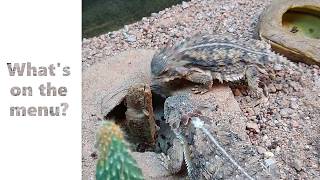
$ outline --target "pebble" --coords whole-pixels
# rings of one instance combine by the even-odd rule
[[[124,26],[124,31],[127,32],[129,31],[129,26],[127,25]]]
[[[293,166],[297,171],[301,171],[303,166],[303,162],[302,161],[298,159],[294,159]]]
[[[282,98],[282,101],[280,103],[281,106],[284,107],[289,107],[290,101],[286,100],[288,99]]]
[[[227,31],[231,33],[235,32],[237,30],[235,28],[231,26],[232,27],[229,27]]]
[[[254,122],[248,122],[246,126],[248,130],[249,128],[250,131],[254,131],[255,133],[259,133],[260,131],[258,124]]]
[[[267,151],[265,152],[264,153],[264,158],[267,158],[265,159],[270,158],[274,157],[274,154],[272,152],[268,151]]]
[[[134,35],[128,35],[126,38],[127,42],[128,42],[132,43],[136,41],[136,36]]]
[[[151,17],[157,17],[158,15],[158,13],[151,13]]]
[[[275,116],[275,120],[273,121],[281,121],[281,115],[278,113],[276,113]]]
[[[263,147],[259,146],[256,147],[258,153],[260,154],[264,154],[266,151],[267,150]]]
[[[293,112],[293,110],[289,108],[283,108],[285,109],[281,109],[280,112],[281,117],[285,117],[286,118],[290,117],[290,116]]]
[[[262,137],[262,141],[267,141],[269,139],[267,135],[265,135]]]
[[[272,158],[268,158],[270,159],[267,159],[264,161],[266,166],[269,167],[276,164],[276,161]]]
[[[248,117],[253,116],[254,116],[255,113],[253,109],[252,108],[248,108],[247,111],[247,116],[250,116]]]
[[[305,145],[304,149],[306,150],[310,150],[311,149],[309,145]]]
[[[290,106],[290,108],[294,109],[298,109],[299,107],[298,103],[295,101],[291,101]]]
[[[277,90],[279,91],[282,90],[283,87],[282,84],[275,84],[276,91]]]
[[[298,83],[294,81],[290,81],[289,84],[295,91],[299,91],[300,90],[300,86],[299,83]]]
[[[299,123],[297,121],[293,120],[292,122],[291,120],[291,126],[294,128],[298,128],[299,127]]]
[[[274,70],[279,71],[281,71],[283,68],[281,64],[275,64],[274,66]]]
[[[181,6],[184,10],[185,9],[189,7],[189,4],[187,2],[183,1]]]
[[[274,93],[275,93],[277,89],[276,88],[273,84],[270,84],[268,88],[269,88],[269,92]]]

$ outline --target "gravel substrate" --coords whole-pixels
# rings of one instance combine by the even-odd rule
[[[237,100],[247,119],[247,132],[253,145],[255,145],[265,164],[270,166],[276,164],[280,170],[280,179],[320,179],[320,71],[319,66],[310,66],[299,63],[300,73],[292,70],[279,67],[274,76],[268,84],[269,94],[268,103],[261,105],[254,105],[255,99],[247,95],[245,90],[233,88]],[[259,16],[270,0],[201,0],[193,0],[172,7],[151,15],[134,24],[128,25],[118,31],[83,40],[83,68],[84,72],[92,64],[130,49],[158,49],[174,42],[191,36],[197,33],[230,33],[240,36],[257,38],[257,25]]]
[[[294,71],[291,69],[283,69],[276,71],[268,86],[269,95],[268,96],[268,102],[261,105],[255,105],[255,99],[245,95],[238,91],[236,98],[242,110],[245,114],[247,118],[247,133],[251,139],[251,143],[256,146],[258,151],[266,164],[272,163],[276,163],[279,169],[281,179],[320,179],[320,171],[319,167],[320,163],[320,69],[318,65],[310,66],[300,63],[299,68],[301,72]]]
[[[102,59],[130,49],[149,48],[156,49],[161,48],[178,40],[180,40],[198,33],[228,33],[235,34],[239,36],[250,37],[257,37],[257,23],[260,15],[264,8],[271,1],[267,0],[220,0],[193,0],[166,9],[157,13],[152,13],[150,17],[145,17],[140,21],[130,25],[126,25],[120,30],[88,39],[83,39],[82,52],[83,70],[96,62]]]

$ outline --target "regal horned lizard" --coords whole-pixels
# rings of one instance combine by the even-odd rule
[[[213,84],[213,80],[217,80],[221,82],[232,82],[245,79],[250,89],[259,97],[263,96],[263,91],[259,86],[259,81],[262,75],[268,76],[266,69],[266,67],[270,65],[281,64],[286,64],[284,58],[272,52],[268,43],[254,39],[244,38],[237,38],[228,34],[220,35],[202,35],[198,34],[198,35],[177,43],[171,47],[168,47],[155,54],[151,63],[151,69],[153,81],[152,87],[156,87],[159,92],[159,87],[163,87],[165,83],[169,82],[176,79],[183,79],[206,86],[205,91],[194,91],[197,92],[205,92],[211,88]]]
[[[176,95],[166,99],[164,107],[164,112],[166,121],[170,126],[176,137],[172,143],[173,145],[168,149],[166,157],[164,154],[161,158],[165,167],[172,173],[176,173],[181,172],[181,168],[186,167],[182,164],[186,164],[189,179],[244,179],[250,177],[261,179],[267,179],[272,177],[263,168],[256,152],[251,144],[238,134],[230,129],[232,125],[233,119],[226,122],[219,123],[218,120],[214,120],[202,114],[200,105],[189,97],[189,95]],[[213,144],[208,137],[199,129],[192,125],[192,121],[195,117],[200,119],[205,123],[206,127],[210,133],[217,137],[218,141],[220,141],[222,146],[229,155],[227,158],[216,145]],[[239,164],[248,171],[245,173],[239,171]],[[230,157],[234,158],[232,163],[229,158]]]

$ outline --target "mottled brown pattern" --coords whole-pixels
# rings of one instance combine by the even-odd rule
[[[173,47],[167,47],[155,55],[151,63],[151,67],[153,78],[153,84],[156,85],[162,84],[177,79],[185,79],[194,83],[203,84],[209,89],[212,87],[212,80],[219,80],[220,83],[226,82],[232,82],[245,79],[248,84],[249,88],[253,90],[256,94],[260,96],[262,92],[258,85],[261,74],[267,75],[265,70],[267,65],[272,64],[283,63],[284,58],[273,53],[270,49],[270,45],[265,42],[253,39],[245,38],[238,38],[229,34],[207,35],[198,34],[181,42],[176,43]]]

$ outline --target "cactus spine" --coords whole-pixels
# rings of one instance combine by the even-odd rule
[[[112,121],[107,121],[102,125],[97,134],[97,147],[99,151],[99,157],[96,168],[96,180],[144,180],[141,169],[138,167],[136,162],[129,152],[128,146],[124,139],[123,133],[119,127]]]

